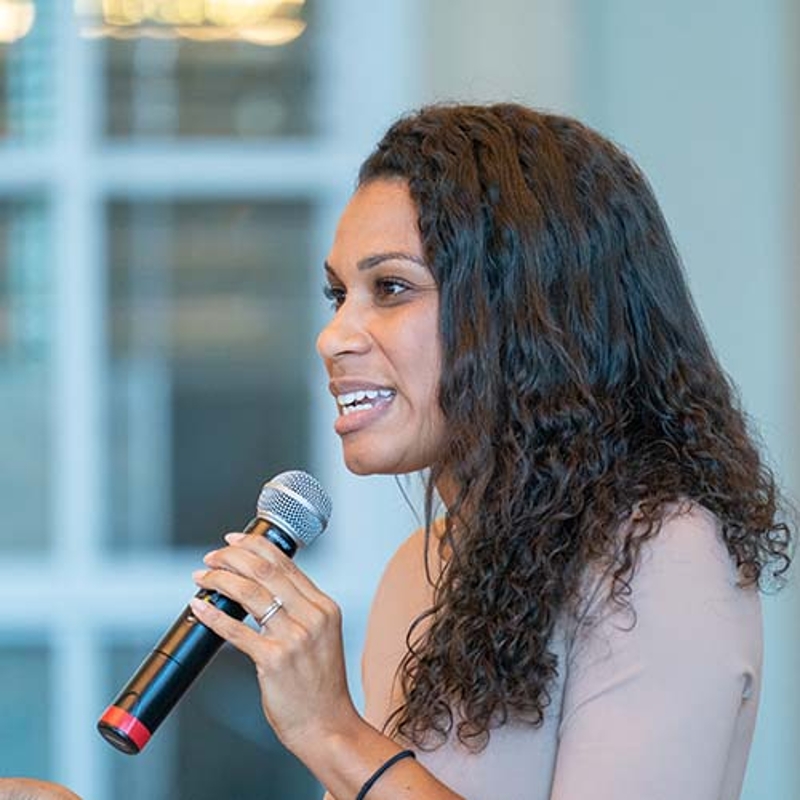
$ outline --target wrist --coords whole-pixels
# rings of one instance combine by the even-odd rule
[[[381,764],[363,784],[355,800],[365,800],[368,794],[372,788],[383,776],[388,771],[399,762],[407,758],[416,759],[416,755],[412,749],[406,749],[397,752]]]
[[[381,733],[356,713],[354,719],[346,720],[333,731],[314,737],[313,743],[305,742],[300,751],[295,749],[295,753],[334,797],[356,797],[357,793],[384,763],[396,755],[402,749],[398,744]]]
[[[313,725],[294,733],[291,741],[283,740],[284,746],[305,763],[310,766],[315,763],[347,757],[348,752],[358,749],[365,736],[375,730],[362,717],[352,704],[347,704],[328,716],[327,720],[314,719]]]

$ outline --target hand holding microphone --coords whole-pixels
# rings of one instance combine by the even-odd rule
[[[229,545],[209,553],[204,560],[207,569],[197,571],[193,576],[199,587],[236,599],[260,625],[257,631],[206,603],[193,600],[190,606],[199,620],[251,659],[255,665],[264,715],[280,741],[301,760],[328,750],[324,743],[329,735],[347,730],[360,720],[348,691],[342,640],[341,613],[336,603],[318,588],[292,561],[261,537],[230,533],[226,538]]]
[[[203,587],[156,646],[98,721],[98,729],[102,736],[117,749],[129,754],[140,753],[158,727],[225,641],[203,622],[217,620],[214,611],[236,625],[255,609],[247,602],[237,602],[212,586],[207,587]],[[280,474],[265,484],[258,499],[256,516],[244,530],[243,539],[256,543],[270,555],[279,552],[290,559],[299,547],[307,546],[323,532],[330,516],[331,504],[329,497],[316,480],[305,472],[292,471]],[[255,617],[264,623],[281,608],[283,601],[273,595],[264,608],[256,609]],[[233,590],[241,590],[241,578],[230,573],[235,582],[227,581]],[[225,548],[245,552],[245,548]],[[258,635],[242,624],[243,629]],[[232,638],[227,637],[234,645],[239,646]],[[212,616],[203,613],[206,608]]]

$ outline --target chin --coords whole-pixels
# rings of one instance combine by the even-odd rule
[[[345,458],[345,466],[353,474],[361,476],[366,476],[376,474],[382,474],[370,466],[359,461],[352,461]]]
[[[422,470],[430,466],[430,462],[422,458],[412,459],[382,454],[371,448],[366,452],[349,451],[345,448],[343,455],[345,465],[350,472],[358,476],[381,475],[400,475],[412,473]]]
[[[363,476],[389,474],[397,474],[397,470],[387,467],[387,465],[370,458],[365,459],[361,458],[349,458],[345,456],[344,461],[345,465],[350,472],[356,475]]]

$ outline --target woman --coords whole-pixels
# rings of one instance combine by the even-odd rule
[[[340,412],[335,424],[348,468],[359,474],[427,472],[426,526],[403,544],[386,569],[373,605],[363,660],[366,713],[356,712],[346,687],[338,607],[292,564],[261,539],[230,534],[228,547],[209,554],[196,582],[240,601],[257,620],[284,601],[259,633],[203,604],[194,604],[199,619],[251,657],[258,671],[264,712],[279,736],[338,800],[416,798],[431,800],[636,799],[729,800],[739,796],[757,708],[761,671],[761,617],[757,589],[780,578],[788,566],[789,530],[778,518],[778,496],[696,314],[665,222],[645,179],[629,158],[596,133],[573,120],[512,105],[429,107],[394,124],[362,167],[357,190],[344,212],[325,266],[334,315],[317,341]],[[446,509],[434,522],[437,494]]]

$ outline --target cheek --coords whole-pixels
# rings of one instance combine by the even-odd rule
[[[394,364],[402,374],[406,391],[413,395],[415,402],[425,407],[426,411],[439,410],[438,400],[442,358],[438,329],[438,306],[432,303],[421,313],[408,314],[402,321],[398,319],[384,341],[388,345],[391,341]]]
[[[416,349],[416,353],[411,365],[417,376],[421,394],[425,399],[431,411],[439,411],[439,387],[441,375],[441,356],[437,339],[426,339],[424,343]]]

